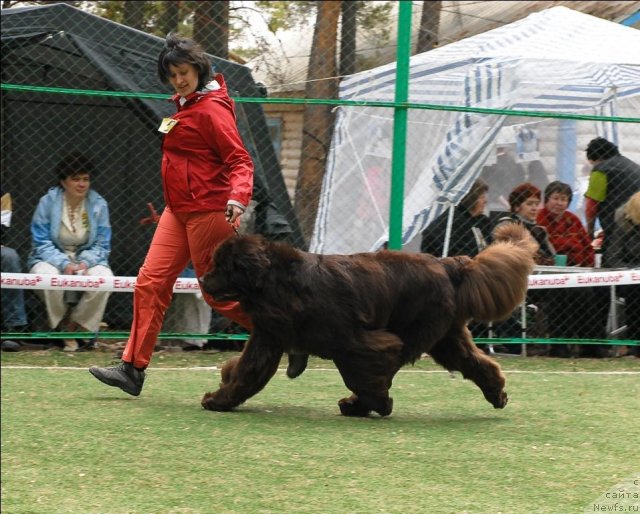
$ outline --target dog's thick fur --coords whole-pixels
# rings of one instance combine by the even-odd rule
[[[342,415],[365,416],[374,411],[383,416],[391,414],[393,403],[388,393],[396,372],[405,364],[412,363],[426,352],[448,370],[456,370],[477,384],[494,408],[503,408],[507,402],[504,377],[498,365],[475,347],[466,325],[470,319],[487,322],[507,318],[524,299],[537,245],[524,228],[515,223],[500,228],[503,241],[490,246],[474,258],[459,256],[440,259],[427,254],[411,254],[388,251],[350,255],[319,255],[304,252],[282,243],[271,242],[259,236],[232,237],[220,245],[214,255],[214,270],[203,277],[204,290],[218,300],[238,300],[253,320],[254,328],[242,355],[224,364],[220,389],[203,395],[203,408],[216,411],[231,410],[261,390],[276,372],[283,352],[300,351],[333,360],[352,396],[338,401]]]

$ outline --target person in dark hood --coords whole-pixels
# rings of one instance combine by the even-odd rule
[[[477,178],[470,190],[454,209],[454,214],[449,245],[447,255],[463,255],[474,256],[487,246],[490,236],[490,220],[484,213],[487,204],[489,186],[482,180]],[[421,251],[441,258],[444,254],[444,245],[449,214],[447,210],[435,220],[422,232]]]

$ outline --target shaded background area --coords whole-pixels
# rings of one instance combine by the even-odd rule
[[[113,233],[110,263],[115,275],[135,276],[143,260],[153,231],[152,227],[140,225],[140,220],[149,215],[147,203],[152,203],[160,213],[164,204],[160,180],[161,139],[157,129],[161,119],[175,112],[174,103],[164,100],[57,94],[2,90],[2,189],[13,196],[12,226],[3,236],[3,243],[16,249],[24,262],[30,249],[29,225],[39,198],[57,182],[52,171],[58,161],[72,151],[81,151],[95,162],[96,171],[91,184],[109,203]],[[164,40],[63,4],[47,6],[2,10],[2,83],[45,87],[149,93],[173,93],[157,80],[156,61]],[[255,162],[255,184],[251,231],[300,245],[300,232],[284,183],[262,108],[258,103],[236,104],[238,123],[242,137]],[[215,71],[224,74],[231,96],[262,97],[263,93],[255,83],[247,67],[211,56]],[[130,323],[132,295],[111,295],[104,320],[112,326],[125,326]]]

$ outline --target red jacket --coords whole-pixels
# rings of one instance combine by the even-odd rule
[[[573,266],[583,266],[590,267],[594,266],[594,251],[591,245],[591,241],[586,231],[579,218],[574,214],[566,210],[558,220],[546,208],[542,208],[538,213],[537,218],[537,223],[546,228],[551,242],[556,250],[557,254],[563,254],[567,255],[567,264]]]
[[[253,162],[242,141],[237,128],[233,101],[228,95],[223,76],[218,74],[215,78],[221,89],[209,91],[197,91],[187,96],[185,105],[180,106],[178,94],[171,98],[176,102],[177,112],[171,118],[178,122],[163,138],[162,179],[165,202],[173,212],[195,212],[224,211],[228,201],[233,200],[247,208],[251,199],[253,187]]]

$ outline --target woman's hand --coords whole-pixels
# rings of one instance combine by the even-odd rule
[[[88,268],[87,264],[83,262],[77,263],[70,262],[64,269],[63,274],[70,275],[76,274],[79,275],[85,275]]]
[[[226,221],[233,225],[244,212],[244,210],[237,206],[232,204],[227,204],[225,211]]]
[[[85,275],[87,274],[88,266],[85,262],[80,262],[76,264],[76,267],[75,274],[80,275]]]

